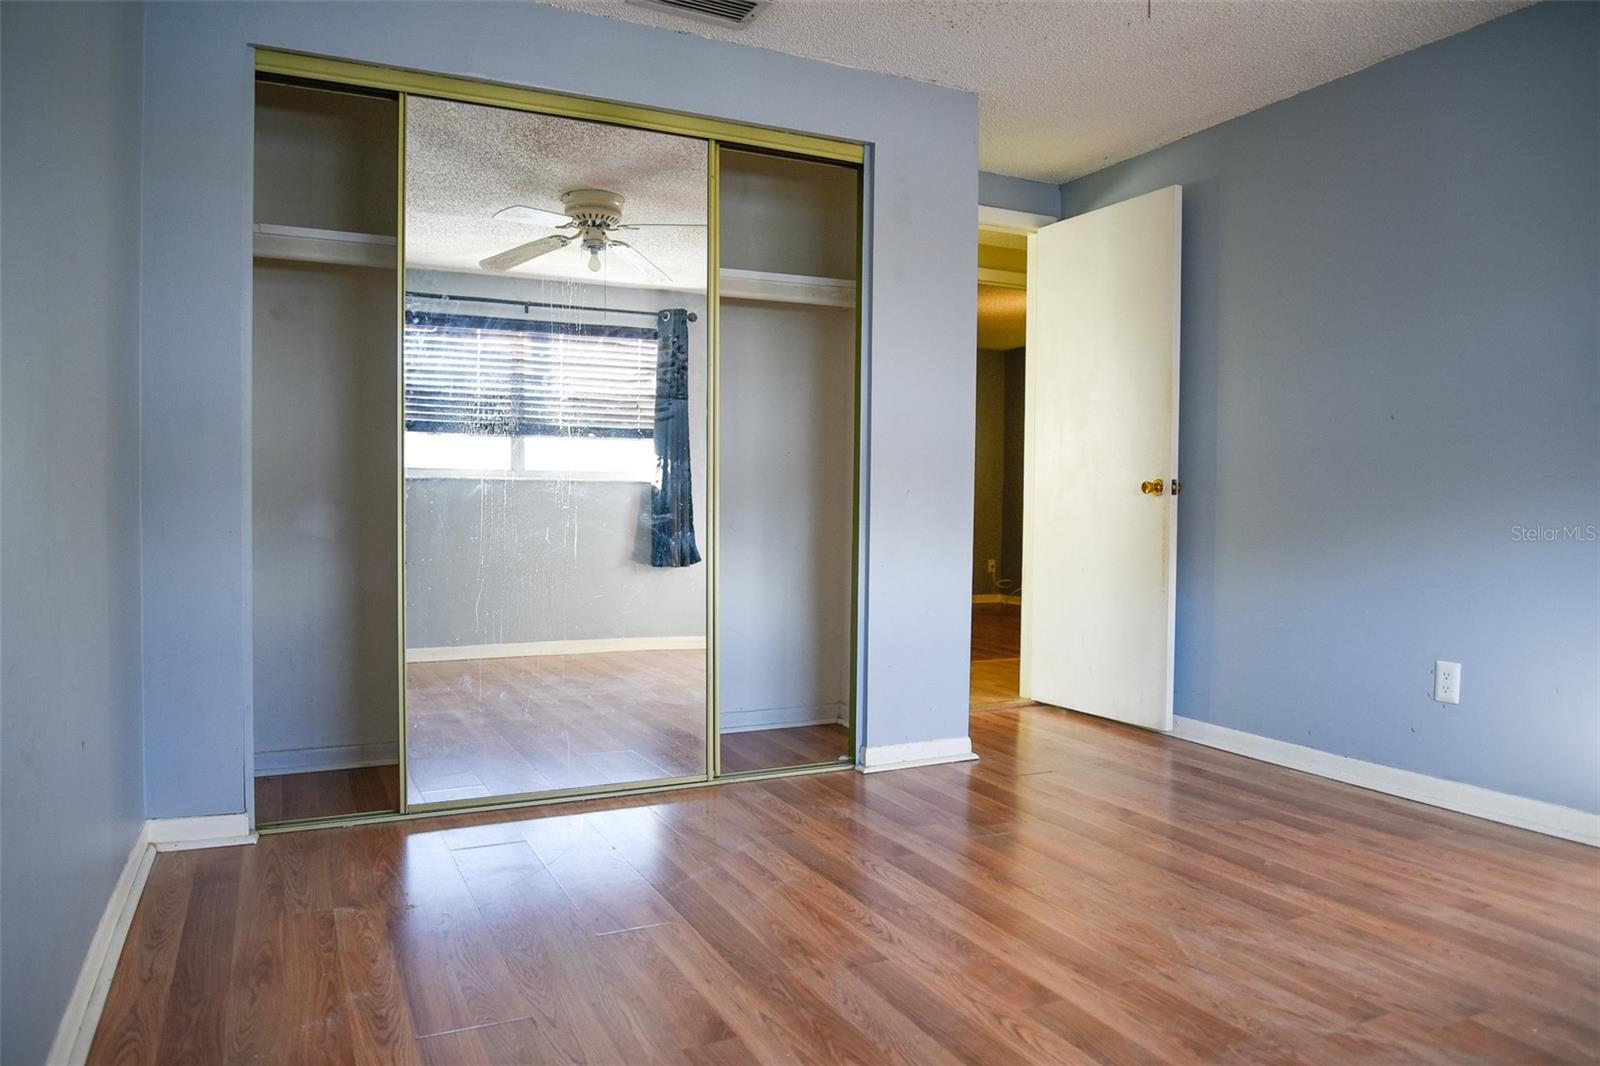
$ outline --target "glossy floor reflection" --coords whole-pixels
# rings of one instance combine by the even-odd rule
[[[113,980],[89,1061],[513,1063],[800,1062],[848,1060],[862,1063],[1591,1061],[1600,1033],[1593,1006],[1600,991],[1600,852],[1312,777],[1147,732],[1043,707],[974,714],[972,736],[982,760],[874,775],[834,773],[618,800],[263,837],[256,846],[158,854]]]

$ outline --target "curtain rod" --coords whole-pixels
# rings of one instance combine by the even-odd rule
[[[602,313],[642,315],[655,318],[659,312],[633,309],[596,307],[579,305],[561,304],[529,300],[468,296],[452,294],[406,291],[405,296],[409,298],[472,302],[516,306],[522,307],[525,311],[533,307]],[[697,315],[691,312],[687,316],[689,321],[697,321]]]

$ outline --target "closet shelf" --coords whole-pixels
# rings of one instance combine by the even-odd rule
[[[392,269],[396,266],[396,238],[392,236],[259,223],[254,226],[254,254],[256,258],[324,263]]]
[[[256,258],[337,264],[381,268],[394,268],[396,240],[393,236],[260,223],[254,225],[254,254]],[[721,294],[723,298],[770,303],[782,303],[840,307],[854,307],[857,289],[853,280],[726,268],[720,274]]]
[[[856,286],[853,280],[724,268],[720,272],[720,295],[724,298],[761,302],[803,304],[838,307],[854,307],[856,302]]]

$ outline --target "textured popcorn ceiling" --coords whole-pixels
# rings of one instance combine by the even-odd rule
[[[411,96],[407,110],[406,247],[409,266],[476,272],[481,259],[557,231],[545,227],[494,220],[492,214],[514,203],[561,212],[560,194],[574,188],[599,188],[621,193],[626,199],[622,222],[697,223],[695,227],[647,229],[617,234],[641,250],[673,279],[668,286],[634,266],[625,253],[605,252],[602,273],[591,273],[577,243],[533,260],[511,271],[511,275],[657,288],[704,289],[706,275],[707,163],[705,142],[689,138],[462,103]]]
[[[744,27],[725,26],[613,0],[544,0],[554,5],[976,92],[979,99],[981,169],[1054,183],[1080,176],[1525,6],[1525,2],[1437,0],[1149,0],[990,0],[774,0]]]

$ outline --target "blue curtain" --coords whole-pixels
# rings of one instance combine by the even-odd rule
[[[701,561],[694,534],[691,469],[690,430],[688,406],[689,385],[688,310],[670,309],[658,313],[658,350],[654,434],[657,474],[651,497],[651,564],[655,567],[687,567]]]

